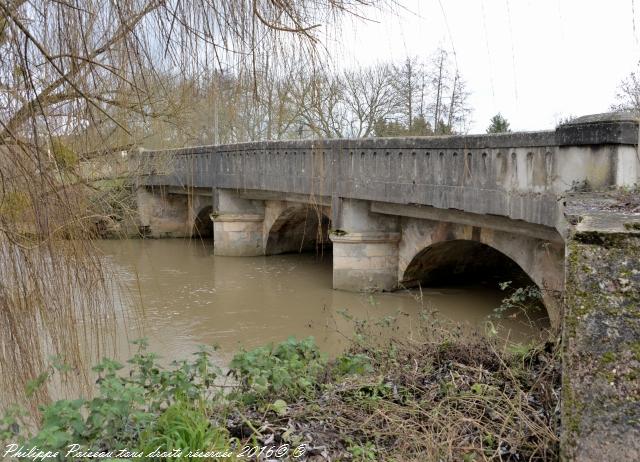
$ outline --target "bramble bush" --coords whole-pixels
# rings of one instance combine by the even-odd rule
[[[157,356],[146,351],[147,342],[143,339],[133,342],[138,345],[138,352],[128,361],[130,368],[128,375],[117,374],[125,367],[120,362],[105,358],[92,369],[97,373],[97,395],[91,399],[59,400],[40,408],[41,414],[39,429],[33,434],[29,433],[25,413],[12,406],[0,421],[0,441],[17,443],[52,451],[60,451],[62,461],[65,448],[72,444],[79,444],[84,450],[103,451],[138,448],[146,449],[155,444],[168,450],[178,447],[198,450],[230,444],[229,435],[209,421],[208,406],[223,394],[214,384],[221,371],[211,362],[212,349],[202,348],[192,361],[175,361],[169,370],[163,369],[157,362]],[[33,386],[43,386],[48,375],[40,375]]]
[[[212,348],[202,347],[192,360],[173,361],[167,370],[158,363],[158,356],[148,351],[146,339],[135,340],[138,350],[128,362],[129,368],[126,374],[122,373],[125,365],[106,357],[92,369],[97,375],[97,395],[91,399],[58,400],[40,408],[41,414],[37,432],[30,433],[26,413],[15,406],[11,407],[0,420],[0,442],[15,443],[29,447],[36,446],[42,450],[59,451],[62,459],[69,445],[79,444],[83,451],[117,451],[121,449],[147,454],[158,448],[167,452],[177,449],[195,451],[224,451],[239,445],[238,439],[231,436],[225,425],[225,418],[237,410],[252,403],[281,415],[286,411],[287,404],[283,399],[292,400],[311,395],[319,389],[319,378],[327,366],[327,357],[321,354],[312,337],[297,341],[293,336],[284,342],[237,353],[231,362],[228,374],[237,379],[228,393],[220,382],[224,376],[219,368],[211,362]],[[366,357],[345,355],[339,358],[339,374],[367,370]],[[45,385],[52,372],[42,374],[29,384],[32,394]],[[65,366],[58,364],[51,370],[62,372]]]
[[[230,374],[237,379],[240,385],[241,397],[246,402],[253,402],[260,398],[267,398],[271,396],[288,399],[301,394],[308,394],[312,392],[317,382],[318,376],[324,371],[327,361],[326,356],[322,355],[311,337],[299,341],[292,337],[277,345],[271,345],[260,347],[250,351],[242,351],[235,355],[230,364]]]
[[[471,342],[452,337],[391,339],[381,345],[362,322],[348,353],[330,361],[320,353],[312,338],[301,340],[291,338],[281,343],[238,352],[231,361],[228,374],[235,379],[230,385],[211,359],[212,349],[203,349],[189,360],[173,362],[168,369],[161,366],[156,355],[146,351],[146,341],[138,341],[138,351],[130,360],[126,374],[122,364],[106,358],[93,369],[98,375],[96,396],[89,399],[59,400],[40,408],[39,426],[33,433],[26,424],[26,414],[13,406],[0,421],[0,443],[11,443],[59,452],[61,462],[69,444],[79,444],[84,451],[116,451],[123,449],[147,456],[136,460],[167,461],[203,460],[189,456],[188,451],[238,453],[250,446],[257,461],[255,448],[306,447],[310,455],[326,452],[334,460],[516,460],[549,461],[558,459],[560,368],[557,344],[549,341],[542,345],[504,348],[496,337],[480,337]],[[36,378],[31,386],[32,392],[45,385],[49,372]],[[156,450],[168,453],[177,450],[183,456],[147,455]],[[429,320],[427,332],[433,334],[433,323]]]

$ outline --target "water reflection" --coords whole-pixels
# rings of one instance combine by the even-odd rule
[[[401,312],[403,335],[409,335],[423,309],[436,310],[442,316],[481,327],[505,294],[479,287],[462,287],[365,295],[332,290],[331,255],[299,254],[243,258],[214,256],[212,244],[197,240],[132,240],[128,241],[106,241],[99,244],[107,259],[117,271],[129,296],[120,298],[118,309],[131,338],[142,335],[149,337],[150,349],[167,359],[182,358],[194,351],[199,344],[218,344],[222,358],[226,358],[241,346],[248,348],[283,340],[292,335],[300,338],[313,335],[322,349],[335,354],[346,345],[343,335],[350,335],[353,326],[339,312],[346,309],[354,318],[374,320]],[[524,325],[517,320],[506,320],[511,338],[525,340],[537,334],[544,322],[534,327]],[[121,347],[127,344],[127,335],[117,335]],[[129,354],[121,349],[120,356],[125,357]]]

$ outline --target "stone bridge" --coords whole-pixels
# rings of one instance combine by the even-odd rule
[[[312,249],[333,242],[333,288],[357,291],[391,290],[443,278],[453,278],[460,272],[490,273],[497,267],[515,263],[542,290],[552,324],[560,324],[560,296],[564,290],[565,241],[569,227],[563,212],[563,196],[567,191],[595,190],[635,185],[640,174],[637,121],[627,114],[615,113],[581,117],[550,131],[463,136],[258,142],[163,151],[145,151],[132,158],[132,165],[140,174],[138,182],[138,208],[143,232],[154,237],[214,237],[214,253],[227,256],[257,256]]]
[[[562,328],[562,459],[574,461],[637,460],[640,456],[640,306],[640,205],[613,199],[623,193],[589,193],[639,184],[638,123],[630,114],[611,113],[578,118],[551,131],[476,136],[263,142],[139,153],[129,163],[136,177],[141,228],[148,236],[213,237],[216,255],[251,256],[315,249],[332,242],[333,288],[359,291],[389,290],[475,272],[484,278],[513,268],[541,287],[552,324]]]

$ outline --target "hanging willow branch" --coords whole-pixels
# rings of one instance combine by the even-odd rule
[[[268,56],[270,70],[292,58],[318,60],[319,31],[336,24],[342,14],[361,16],[365,9],[386,0],[29,0],[0,0],[0,404],[21,395],[26,382],[44,371],[47,356],[60,355],[82,377],[84,360],[91,360],[85,346],[100,355],[113,331],[114,304],[111,299],[115,282],[96,254],[91,240],[95,214],[90,185],[79,177],[77,166],[82,159],[110,154],[123,146],[135,147],[149,134],[151,121],[160,119],[169,124],[177,122],[180,106],[167,82],[196,80],[232,69],[239,76],[264,72]]]

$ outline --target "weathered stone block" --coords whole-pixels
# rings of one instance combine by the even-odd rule
[[[612,233],[591,230],[577,232],[568,243],[566,270],[566,302],[563,341],[562,460],[587,462],[640,460],[640,235],[628,233]]]
[[[333,285],[334,289],[354,291],[389,291],[397,288],[398,247],[397,243],[400,238],[400,233],[374,232],[370,233],[348,233],[344,235],[330,235],[333,245]]]
[[[247,222],[222,222],[221,225],[223,231],[226,232],[242,232],[247,230],[248,228]]]
[[[333,276],[333,288],[335,289],[356,292],[366,292],[389,291],[394,290],[397,286],[397,279],[396,275],[385,269],[372,269],[370,268],[361,270],[357,269],[334,269]]]
[[[263,216],[254,214],[227,214],[214,217],[214,234],[215,238],[214,251],[215,255],[224,256],[255,256],[264,255],[263,228]]]
[[[397,256],[397,246],[395,242],[391,244],[367,244],[364,249],[365,255],[369,257]]]

